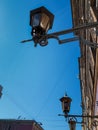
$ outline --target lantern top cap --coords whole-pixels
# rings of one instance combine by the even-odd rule
[[[45,13],[50,19],[50,28],[52,28],[53,20],[54,20],[54,16],[48,9],[43,6],[40,7],[30,11],[30,17],[31,17],[36,14],[39,13]]]
[[[40,13],[44,13],[43,12],[50,16],[50,15],[54,17],[54,16],[48,9],[43,6],[40,7],[30,11],[32,14]]]
[[[66,94],[61,98],[60,99],[61,102],[66,101],[66,99],[70,101],[71,103],[72,99],[71,98],[66,95],[68,94]]]

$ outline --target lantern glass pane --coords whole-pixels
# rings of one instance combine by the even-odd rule
[[[68,102],[64,102],[64,108],[63,108],[65,112],[69,112],[69,103]]]
[[[49,28],[49,18],[44,12],[41,17],[41,21],[40,25],[44,30],[48,30]]]
[[[67,108],[69,104],[67,103],[69,102],[64,102],[64,107]]]
[[[39,14],[35,14],[32,18],[32,22],[34,23],[32,23],[33,27],[38,26],[39,26],[40,20],[40,13],[37,13]]]

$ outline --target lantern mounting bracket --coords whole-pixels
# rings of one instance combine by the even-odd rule
[[[93,28],[98,26],[98,22],[95,22],[91,23],[86,23],[82,25],[78,26],[74,28],[69,29],[61,31],[48,34],[42,35],[41,34],[39,39],[37,39],[37,43],[34,39],[35,38],[33,38],[26,40],[21,41],[21,43],[30,42],[30,41],[34,41],[34,45],[36,48],[37,44],[40,44],[42,46],[46,46],[48,43],[48,39],[51,39],[52,38],[57,40],[59,44],[61,44],[75,41],[79,40],[83,42],[85,44],[89,46],[94,48],[98,48],[98,44],[90,41],[86,39],[84,39],[84,38],[80,36],[76,36],[71,38],[61,40],[59,37],[60,35],[64,35],[70,33],[78,31],[85,29]],[[38,35],[36,33],[34,37]]]
[[[93,116],[91,115],[75,115],[63,114],[58,114],[58,116],[64,116],[66,118],[70,118],[68,117],[75,118],[98,118],[98,115]]]
[[[92,125],[95,127],[98,126],[98,121],[96,120],[98,117],[98,115],[93,116],[91,115],[76,115],[62,114],[58,114],[58,116],[64,116],[66,118],[66,122],[67,120],[69,124],[75,122],[73,123],[81,124],[85,124],[87,123],[82,121],[80,122],[76,119],[78,118],[88,118],[95,119],[92,121]]]

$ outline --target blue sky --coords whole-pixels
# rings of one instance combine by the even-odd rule
[[[42,122],[44,130],[62,130],[69,129],[68,125],[65,121],[64,117],[59,117],[58,114],[62,114],[61,104],[59,100],[64,94],[67,90],[67,94],[72,98],[71,114],[81,114],[81,108],[80,106],[81,102],[80,87],[80,83],[78,77],[79,73],[78,58],[80,56],[79,43],[77,42],[68,43],[68,44],[59,45],[57,41],[54,39],[49,40],[49,45],[44,47],[38,45],[35,49],[33,42],[29,42],[21,45],[20,41],[31,38],[30,31],[31,33],[31,28],[29,25],[29,14],[30,10],[37,8],[41,6],[44,6],[54,14],[55,16],[53,27],[49,32],[49,33],[66,29],[72,28],[72,21],[70,4],[70,0],[52,0],[54,1],[48,0],[16,0],[18,1],[12,0],[0,0],[0,17],[1,15],[0,22],[0,83],[3,87],[3,95],[0,101],[0,118],[17,119],[20,115],[22,119],[34,119],[39,122]],[[72,35],[70,34],[64,36],[64,38],[70,37]],[[80,130],[81,126],[77,124],[77,130]]]

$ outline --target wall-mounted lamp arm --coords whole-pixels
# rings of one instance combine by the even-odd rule
[[[84,44],[89,46],[93,48],[98,48],[98,43],[95,43],[85,39],[82,37],[80,37],[80,39]]]
[[[98,26],[98,22],[94,22],[90,23],[85,23],[76,27],[70,29],[64,30],[58,32],[50,33],[52,34],[47,34],[47,37],[52,36],[50,35],[54,35],[57,36],[66,34],[71,33],[77,31],[79,31],[83,29],[87,29],[91,28],[96,27]]]
[[[89,46],[92,47],[97,48],[98,46],[98,44],[90,42],[91,41],[86,40],[80,36],[78,36],[71,38],[61,40],[59,37],[60,35],[64,35],[70,33],[78,31],[85,29],[94,28],[92,27],[97,27],[98,26],[98,22],[94,22],[92,23],[86,23],[77,27],[61,31],[48,34],[44,35],[40,35],[40,38],[36,40],[38,41],[36,42],[35,42],[34,46],[37,46],[38,42],[41,46],[46,46],[48,43],[48,39],[53,38],[57,40],[59,44],[61,44],[75,41],[79,40],[84,41],[82,42]],[[25,40],[21,41],[21,43],[30,42],[30,41],[34,41],[33,37],[32,39]]]
[[[19,43],[23,43],[33,41],[33,39],[26,39],[28,40],[24,40]]]
[[[98,44],[96,43],[94,43],[88,40],[86,40],[82,37],[77,36],[75,37],[70,38],[61,40],[58,36],[54,35],[50,35],[48,38],[46,34],[44,37],[43,35],[41,39],[39,39],[39,44],[42,46],[46,46],[48,43],[47,39],[48,41],[48,39],[52,39],[52,38],[57,40],[59,44],[62,44],[71,42],[80,40],[81,41],[86,45],[87,45],[93,48],[98,48]],[[33,41],[33,38],[31,39],[21,41],[21,43],[25,43],[28,42]],[[34,46],[36,47],[38,43],[35,43]]]
[[[71,118],[73,117],[76,118],[98,118],[98,115],[93,116],[91,115],[71,115],[67,114],[63,115],[64,114],[58,114],[58,116],[64,116],[66,118],[72,117]]]

